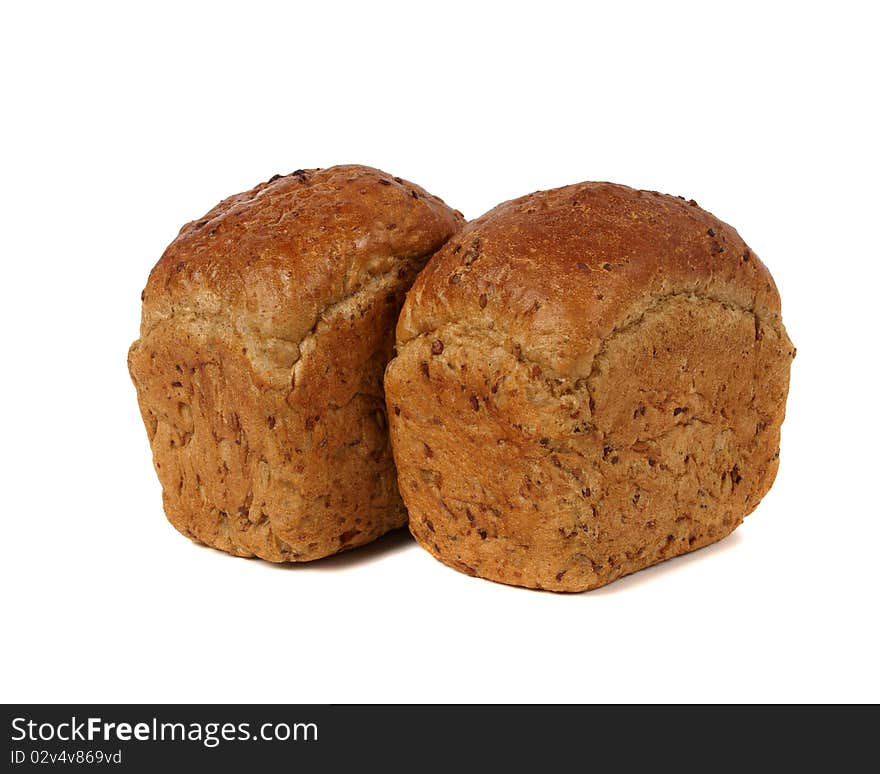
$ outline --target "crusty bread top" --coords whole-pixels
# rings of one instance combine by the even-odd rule
[[[611,332],[632,323],[661,299],[675,294],[695,294],[754,312],[763,324],[781,325],[779,296],[771,275],[733,228],[698,207],[695,201],[604,182],[588,182],[531,194],[502,204],[471,223],[432,258],[409,293],[397,327],[398,346],[452,322],[499,330],[510,337],[526,359],[564,378],[588,377],[595,356]]]
[[[399,260],[427,256],[441,246],[464,223],[461,215],[418,186],[370,167],[348,165],[316,170],[299,170],[286,176],[276,176],[246,192],[225,199],[203,217],[184,226],[151,272],[143,297],[142,337],[163,320],[177,317],[193,330],[234,325],[238,333],[258,341],[299,342],[317,323],[324,309],[349,297],[370,280],[396,271]]]

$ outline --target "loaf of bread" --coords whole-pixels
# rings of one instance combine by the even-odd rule
[[[467,226],[432,258],[410,291],[397,328],[397,354],[386,370],[385,390],[400,489],[409,512],[411,533],[434,556],[460,571],[509,584],[559,591],[586,591],[666,559],[703,547],[728,535],[755,508],[775,478],[793,348],[781,321],[779,296],[771,275],[735,230],[688,200],[606,183],[584,183],[508,201]]]
[[[241,556],[256,556],[273,561],[308,561],[365,543],[406,522],[389,447],[381,376],[392,351],[394,326],[406,291],[427,259],[462,225],[462,216],[416,185],[364,166],[341,166],[323,170],[300,170],[223,201],[203,217],[184,226],[151,273],[143,294],[141,337],[131,346],[128,361],[162,488],[165,511],[173,526],[193,540]]]

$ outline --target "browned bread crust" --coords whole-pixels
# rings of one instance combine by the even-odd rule
[[[462,217],[437,198],[411,183],[363,166],[339,166],[323,170],[300,170],[224,200],[202,218],[185,225],[151,272],[143,297],[141,336],[130,348],[128,360],[162,487],[165,512],[174,526],[192,539],[240,556],[257,556],[273,561],[306,561],[359,545],[406,523],[406,514],[398,494],[387,435],[381,375],[392,350],[394,325],[406,290],[428,257],[462,226]]]
[[[386,370],[385,387],[400,489],[409,511],[411,533],[436,557],[461,571],[506,583],[562,591],[588,590],[660,561],[704,546],[727,536],[758,503],[774,480],[793,349],[781,321],[779,296],[770,273],[734,230],[688,200],[606,183],[584,183],[508,201],[472,223],[432,258],[408,295],[397,329],[397,355]]]

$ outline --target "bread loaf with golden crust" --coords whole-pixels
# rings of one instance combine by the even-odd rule
[[[226,199],[201,218],[185,225],[153,270],[144,291],[141,335],[129,351],[128,362],[162,487],[165,512],[174,526],[191,539],[233,554],[282,561],[307,561],[366,543],[407,521],[397,489],[385,418],[382,375],[392,351],[394,326],[406,291],[429,256],[462,226],[462,216],[416,185],[365,166],[340,166],[277,176],[247,192]]]
[[[559,591],[590,590],[626,574],[720,540],[736,528],[767,492],[776,474],[793,347],[782,324],[778,291],[768,270],[735,230],[688,200],[608,183],[583,183],[506,202],[470,224],[432,258],[410,291],[397,328],[397,355],[387,368],[385,384],[393,448],[413,536],[435,557],[460,571],[505,583]]]

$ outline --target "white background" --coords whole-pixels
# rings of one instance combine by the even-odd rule
[[[3,701],[422,701],[878,701],[878,431],[877,356],[878,214],[877,26],[869,3],[598,3],[438,3],[189,4],[7,3],[0,22],[2,198],[2,622],[0,686]],[[588,179],[606,179],[691,197],[735,227],[770,267],[782,292],[785,321],[797,349],[777,484],[743,527],[721,544],[583,595],[556,595],[504,587],[458,574],[435,561],[401,533],[357,552],[289,569],[230,557],[190,544],[167,524],[125,361],[139,324],[139,295],[150,269],[182,223],[277,172],[349,162],[369,164],[420,183],[471,217],[514,195]]]

